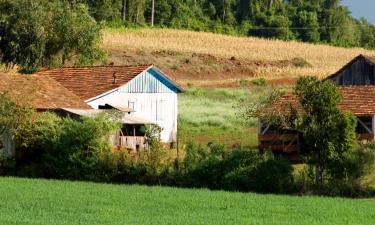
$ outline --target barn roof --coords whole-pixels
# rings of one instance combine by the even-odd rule
[[[375,114],[375,86],[346,86],[344,87],[340,87],[339,89],[342,95],[342,100],[339,105],[339,108],[343,111],[349,111],[358,116],[369,116]],[[288,94],[281,97],[275,101],[271,109],[274,112],[280,113],[284,113],[286,110],[290,110],[290,107],[295,108],[299,108],[297,101],[297,97],[292,94]]]
[[[32,75],[25,75],[15,74],[11,75],[7,74],[0,74],[0,93],[9,93],[11,97],[21,104],[26,104],[37,109],[41,110],[54,109],[68,107],[80,108],[87,109],[92,108],[76,95],[52,79],[48,77],[43,77]]]
[[[141,73],[153,67],[153,65],[139,65],[135,66],[104,66],[82,67],[67,67],[52,69],[45,69],[35,74],[42,75],[51,77],[68,89],[83,99],[86,100],[96,97],[116,89],[124,85]],[[174,85],[178,87],[173,81],[163,74],[166,79]]]
[[[324,79],[324,80],[328,80],[333,78],[340,74],[344,71],[359,59],[363,58],[367,61],[374,65],[375,65],[375,58],[374,56],[370,56],[361,54],[359,55],[350,61],[339,70],[333,74]]]

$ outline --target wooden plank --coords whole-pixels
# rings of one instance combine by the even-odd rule
[[[259,149],[264,151],[265,150],[270,150],[276,152],[290,153],[291,152],[297,151],[297,145],[292,145],[288,146],[284,145],[274,145],[260,144],[259,147]]]
[[[298,138],[298,134],[267,134],[263,135],[259,135],[258,138],[259,141],[278,141],[276,140],[285,141],[289,141],[294,140],[297,136]]]
[[[357,139],[362,140],[374,140],[374,134],[372,133],[362,133],[364,134],[359,134],[359,138]]]

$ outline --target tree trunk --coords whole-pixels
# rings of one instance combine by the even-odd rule
[[[125,23],[126,19],[126,1],[128,0],[123,0],[122,16],[122,19]]]
[[[321,166],[318,164],[316,164],[315,167],[315,184],[317,187],[321,187],[322,185],[322,173]]]
[[[226,0],[223,0],[223,9],[222,22],[225,23],[226,9]]]
[[[154,24],[154,20],[155,8],[155,0],[152,0],[152,5],[151,20],[151,25],[153,28]]]
[[[269,9],[271,9],[274,3],[274,0],[270,0],[269,5]]]

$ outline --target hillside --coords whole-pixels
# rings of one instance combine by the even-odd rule
[[[119,65],[128,64],[143,64],[153,63],[169,74],[178,81],[185,85],[190,84],[212,87],[228,87],[237,86],[240,80],[256,77],[263,77],[274,80],[273,82],[280,84],[292,82],[295,77],[302,75],[311,75],[323,77],[335,72],[358,54],[375,55],[375,51],[356,48],[350,49],[321,45],[246,37],[237,37],[210,33],[186,31],[167,29],[148,29],[126,30],[107,28],[103,34],[103,47],[109,51],[109,61]]]
[[[206,190],[193,190],[159,187],[95,184],[91,183],[38,180],[11,178],[0,178],[0,191],[2,195],[0,203],[1,213],[0,224],[26,224],[30,225],[55,224],[88,224],[92,225],[97,224],[269,224],[296,224],[300,225],[329,224],[344,225],[357,224],[375,224],[375,202],[371,200],[355,200],[336,198],[300,197],[265,195],[246,193],[215,192]]]

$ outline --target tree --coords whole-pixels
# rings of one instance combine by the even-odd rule
[[[16,147],[26,147],[33,142],[33,125],[36,113],[33,109],[24,105],[20,105],[20,103],[13,100],[9,94],[5,93],[0,93],[0,138],[1,138],[8,156],[14,156]]]
[[[301,77],[298,80],[293,92],[289,95],[294,95],[296,99],[296,104],[274,104],[278,99],[286,94],[280,91],[274,91],[270,94],[268,94],[255,104],[248,104],[242,107],[242,115],[246,118],[257,117],[264,123],[276,128],[294,130],[302,135],[304,144],[301,147],[300,154],[306,158],[306,163],[315,168],[315,183],[317,187],[322,187],[324,181],[328,179],[333,180],[337,180],[344,179],[349,173],[344,172],[354,165],[352,158],[358,158],[358,155],[355,130],[357,122],[356,118],[350,113],[340,111],[338,107],[341,100],[341,94],[337,86],[332,81],[321,81],[315,77]]]
[[[101,41],[100,27],[96,22],[89,14],[88,9],[85,5],[64,1],[32,0],[0,0],[0,60],[8,66],[18,65],[21,71],[28,73],[38,70],[38,68],[48,66],[58,66],[65,65],[70,59],[76,64],[91,64],[103,58],[105,53],[98,47]]]
[[[331,164],[336,162],[337,159],[344,160],[346,154],[354,148],[356,141],[356,135],[355,131],[356,125],[356,119],[352,114],[342,112],[337,108],[341,100],[341,95],[336,85],[330,81],[321,81],[314,77],[302,77],[297,82],[294,92],[297,97],[300,106],[303,111],[300,121],[294,128],[301,132],[306,143],[306,152],[308,159],[308,163],[315,166],[315,184],[320,187],[323,185],[323,174]]]
[[[312,42],[317,43],[320,39],[319,26],[317,14],[316,12],[301,11],[297,13],[296,26],[297,27],[301,28],[298,31],[298,37],[303,41],[308,42]]]

